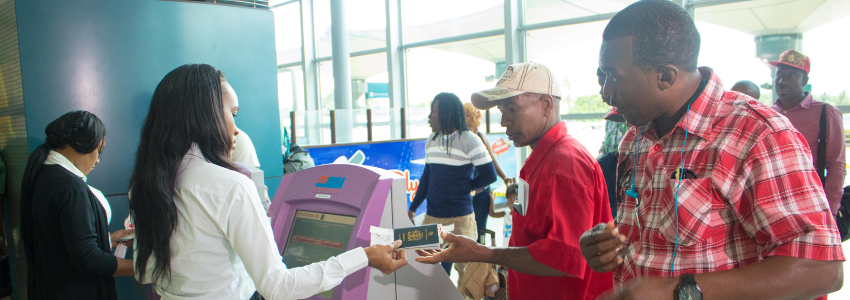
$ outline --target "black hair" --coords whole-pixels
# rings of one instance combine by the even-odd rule
[[[518,185],[516,184],[510,184],[512,185],[508,185],[506,188],[505,196],[509,195],[510,194],[518,194]]]
[[[692,72],[696,70],[700,46],[700,35],[690,15],[680,6],[669,0],[641,0],[630,5],[619,12],[610,20],[603,33],[603,42],[626,37],[633,37],[633,56],[634,64],[641,67],[645,71],[653,70],[665,64],[672,64],[679,67],[683,67],[686,71]]]
[[[179,221],[174,200],[178,169],[183,158],[193,144],[197,144],[205,159],[214,164],[235,171],[239,170],[230,160],[230,150],[232,146],[232,133],[228,132],[224,114],[221,85],[225,80],[222,72],[207,64],[187,64],[174,69],[165,76],[155,89],[147,116],[144,123],[130,184],[131,195],[129,203],[130,211],[135,227],[137,253],[135,269],[140,278],[145,278],[148,259],[154,258],[155,263],[150,275],[157,289],[163,289],[160,283],[170,283],[171,277],[170,264],[171,260],[170,239]]]
[[[753,90],[758,91],[760,90],[760,87],[755,83],[749,80],[740,80],[733,85],[733,87],[739,85],[740,85]]]
[[[57,148],[61,148],[67,145],[77,152],[87,154],[97,150],[101,145],[106,133],[105,126],[97,116],[87,111],[72,111],[61,116],[48,124],[45,130],[46,137],[43,144],[37,147],[29,156],[22,180],[21,191],[21,228],[27,259],[33,259],[32,222],[32,200],[36,180],[43,165],[50,151]]]
[[[748,88],[759,89],[759,86],[755,83],[753,81],[747,80],[739,80],[741,81],[737,81],[734,85],[742,85],[748,87]]]
[[[466,123],[464,109],[459,97],[452,93],[443,92],[436,95],[432,102],[432,107],[434,102],[439,101],[438,116],[442,132],[458,130],[459,132],[469,130],[468,126]]]
[[[466,124],[465,111],[459,97],[452,93],[442,92],[435,96],[431,105],[433,110],[433,104],[439,100],[439,105],[437,113],[440,125],[441,131],[434,134],[432,140],[434,140],[441,136],[445,135],[445,132],[451,132],[458,131],[458,137],[460,133],[464,131],[469,131],[468,125]],[[450,151],[453,138],[447,142],[447,153]]]
[[[757,100],[760,96],[760,87],[755,83],[749,80],[740,80],[733,85],[731,90],[736,91],[751,96]],[[739,86],[743,87],[743,91],[740,87],[737,91],[735,88]]]

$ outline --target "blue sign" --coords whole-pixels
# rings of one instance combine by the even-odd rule
[[[332,146],[308,147],[308,150],[316,165],[321,165],[331,163],[341,159],[354,163],[381,168],[392,171],[405,178],[409,206],[419,185],[420,179],[425,167],[425,138],[416,140],[379,142],[365,144]],[[488,137],[496,159],[508,177],[517,177],[516,153],[515,148],[505,134],[489,134]],[[504,196],[504,181],[498,180],[490,186],[494,190],[495,204],[506,202]],[[416,210],[416,216],[425,212],[427,204],[423,204]]]
[[[335,177],[321,176],[319,180],[316,185],[316,187],[328,188],[335,189],[341,189],[343,185],[345,178],[346,177]]]
[[[388,83],[367,83],[367,92],[365,95],[367,99],[378,98],[389,98]]]

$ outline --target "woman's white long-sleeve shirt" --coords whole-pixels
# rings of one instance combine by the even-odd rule
[[[259,201],[255,186],[248,178],[236,172],[220,167],[205,160],[196,144],[183,157],[177,178],[175,200],[178,214],[178,225],[170,240],[171,258],[171,284],[158,284],[163,299],[248,299],[256,290],[267,299],[302,299],[330,289],[340,284],[346,276],[367,266],[368,260],[363,248],[356,248],[325,261],[287,270],[273,237],[271,226]],[[149,283],[154,264],[152,257],[148,262],[146,275],[142,282]]]

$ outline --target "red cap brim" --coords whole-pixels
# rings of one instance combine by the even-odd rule
[[[785,62],[777,61],[773,61],[768,63],[773,66],[777,66],[781,64],[784,65],[796,68],[802,70],[807,73],[808,75],[809,71],[802,68],[800,66]]]

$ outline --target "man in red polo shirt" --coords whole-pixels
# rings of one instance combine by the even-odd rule
[[[530,146],[533,150],[520,172],[520,185],[527,183],[527,188],[521,187],[517,202],[513,209],[513,231],[508,248],[485,247],[468,238],[446,234],[443,239],[453,244],[445,251],[418,252],[422,256],[417,261],[426,263],[449,262],[483,262],[501,265],[509,269],[509,295],[512,300],[533,299],[593,299],[614,286],[611,273],[597,273],[592,271],[582,257],[578,241],[583,232],[601,222],[610,222],[612,218],[603,174],[594,157],[575,139],[567,133],[567,128],[559,115],[560,87],[548,68],[534,61],[510,65],[494,88],[472,94],[472,102],[479,110],[497,106],[502,113],[501,125],[507,128],[507,134],[517,147]]]

